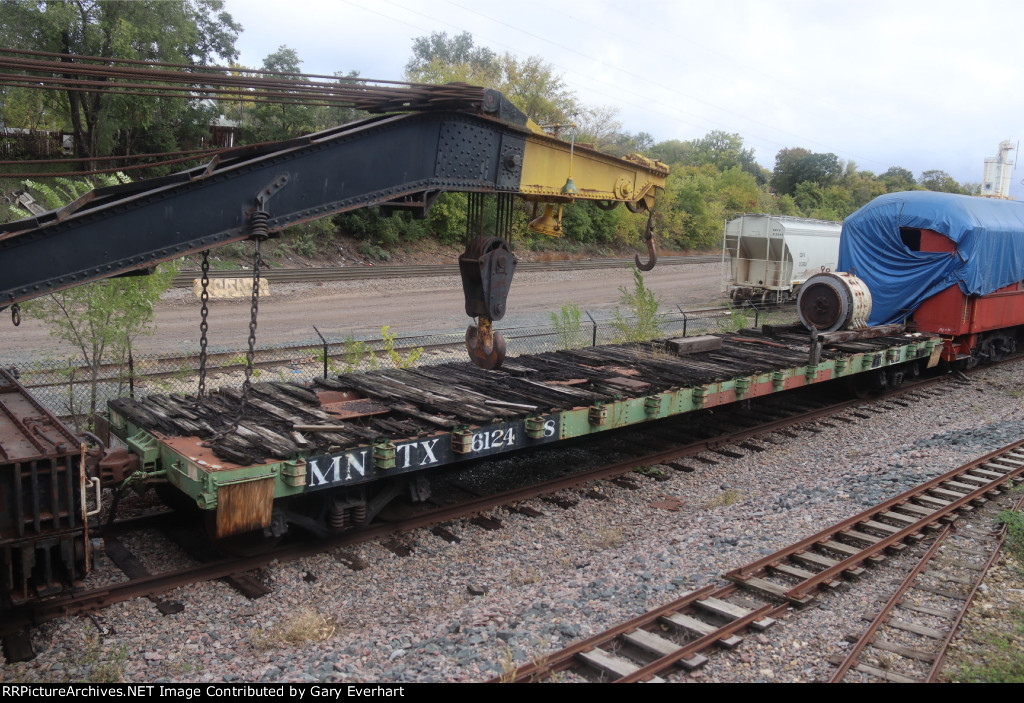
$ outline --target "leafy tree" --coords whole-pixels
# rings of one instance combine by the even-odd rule
[[[893,166],[880,176],[880,178],[884,184],[887,192],[895,192],[914,189],[917,183],[912,172],[907,169],[897,166]]]
[[[521,59],[508,52],[500,55],[487,48],[475,46],[472,35],[466,32],[452,38],[442,32],[436,32],[427,37],[419,37],[413,41],[413,56],[406,68],[406,78],[411,81],[429,83],[465,82],[498,90],[531,119],[542,124],[567,122],[580,108],[575,95],[550,65],[537,56]]]
[[[676,245],[684,248],[701,249],[717,246],[720,240],[726,210],[719,199],[719,174],[710,164],[699,167],[688,166],[675,169],[669,176],[666,183],[666,192],[658,198],[664,202],[664,211],[660,203],[658,209],[658,231],[672,239]]]
[[[836,155],[831,153],[818,154],[799,147],[782,149],[777,155],[771,183],[778,194],[794,195],[798,184],[807,181],[811,181],[821,186],[829,186],[842,176],[843,169]]]
[[[174,272],[173,267],[161,267],[154,275],[109,279],[66,289],[23,305],[26,317],[35,316],[49,325],[51,336],[69,343],[76,349],[90,373],[89,417],[97,411],[99,374],[102,365],[113,363],[125,367],[133,342],[139,335],[151,333],[155,302],[170,285]],[[57,179],[54,186],[27,181],[23,185],[49,208],[56,208],[92,189],[95,184],[85,179],[77,180]],[[97,178],[101,185],[112,185],[129,180],[122,175]],[[81,426],[73,401],[70,408],[77,426]]]
[[[670,167],[678,165],[691,165],[695,162],[692,153],[694,149],[692,142],[677,140],[667,140],[654,145],[648,150],[648,154],[653,158],[657,159],[669,165]]]
[[[623,124],[615,118],[619,109],[605,106],[594,108],[586,107],[581,109],[574,120],[577,126],[576,137],[577,142],[591,145],[598,150],[608,153],[608,149],[619,140],[623,132]]]
[[[574,93],[570,90],[560,75],[555,74],[552,66],[536,56],[520,59],[509,53],[505,53],[501,58],[502,80],[498,87],[515,106],[536,122],[543,124],[564,122],[580,109]]]
[[[153,333],[151,324],[156,300],[169,287],[174,271],[172,267],[162,267],[153,275],[99,281],[60,291],[24,305],[26,316],[35,316],[50,326],[50,336],[69,342],[76,350],[89,371],[90,392],[88,413],[91,417],[97,410],[100,367],[107,364],[126,365],[133,341],[140,335]],[[80,424],[76,416],[76,426]]]
[[[849,192],[852,202],[852,206],[855,210],[878,196],[889,192],[883,179],[867,171],[859,171],[851,175],[844,176],[842,187]],[[849,213],[844,213],[844,217]]]
[[[797,184],[803,180],[800,176],[800,162],[812,154],[809,150],[798,147],[793,148],[784,148],[777,153],[771,184],[777,193],[788,195],[793,195]]]
[[[223,0],[136,0],[128,3],[111,0],[4,0],[0,5],[0,44],[8,47],[111,58],[152,60],[199,65],[212,63],[218,58],[229,60],[237,57],[234,43],[241,28],[223,8]],[[56,111],[72,132],[78,157],[93,157],[149,142],[145,148],[170,147],[166,134],[144,137],[139,133],[196,124],[196,113],[205,109],[195,101],[172,98],[115,95],[113,88],[98,87],[82,92],[68,90],[46,106]],[[62,76],[75,77],[74,61],[69,58]],[[5,112],[4,117],[9,120],[15,115]]]
[[[730,217],[735,214],[758,211],[762,202],[763,190],[759,187],[756,177],[738,165],[734,165],[720,174],[716,188],[718,195],[718,199],[724,207],[726,216]]]
[[[923,172],[920,179],[920,184],[928,190],[942,192],[958,194],[965,194],[968,192],[962,186],[945,171],[937,170],[929,170]]]
[[[734,167],[738,167],[754,176],[761,185],[768,179],[763,169],[756,163],[753,150],[743,148],[743,140],[739,134],[716,130],[709,133],[704,137],[692,142],[692,165],[700,166],[706,164],[714,165],[719,171],[725,171]]]
[[[450,71],[455,67],[486,85],[481,79],[485,77],[494,81],[500,73],[498,54],[485,47],[476,47],[472,36],[468,31],[451,38],[444,32],[433,32],[429,37],[417,37],[413,42],[412,56],[405,69],[407,79],[414,82],[429,83],[451,82]]]
[[[327,125],[327,110],[326,106],[302,104],[286,104],[269,100],[261,100],[254,103],[236,103],[231,106],[230,114],[241,122],[243,142],[278,141],[316,131]],[[262,65],[262,70],[290,73],[300,73],[302,62],[294,49],[283,45],[264,58]],[[302,79],[297,76],[280,76],[279,78],[301,83]]]
[[[797,185],[793,199],[806,216],[817,219],[836,221],[841,220],[855,209],[850,191],[839,186],[835,185],[824,187],[812,181],[804,181]]]

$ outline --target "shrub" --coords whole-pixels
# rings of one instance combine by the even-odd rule
[[[587,346],[588,340],[581,328],[581,311],[577,304],[570,302],[561,306],[560,313],[550,312],[549,314],[552,324],[555,328],[557,337],[557,345],[559,349],[577,349]]]
[[[618,343],[648,341],[664,334],[663,323],[659,318],[660,299],[644,284],[643,276],[639,269],[633,266],[634,286],[632,292],[624,286],[620,286],[620,302],[628,308],[631,314],[627,317],[622,315],[619,309],[616,309],[612,324],[616,331],[615,339]]]

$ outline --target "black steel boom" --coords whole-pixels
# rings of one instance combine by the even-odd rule
[[[306,221],[357,208],[389,203],[426,209],[439,191],[518,193],[528,130],[514,123],[462,112],[436,112],[376,117],[239,155],[167,177],[124,186],[98,189],[60,210],[0,226],[0,308],[67,287],[137,271],[191,253],[249,237],[252,213],[265,207],[270,233]]]

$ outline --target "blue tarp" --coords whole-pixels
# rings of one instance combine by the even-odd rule
[[[877,325],[901,322],[927,298],[956,283],[967,295],[985,295],[1024,278],[1024,202],[991,199],[926,191],[908,191],[879,196],[845,219],[841,236],[838,269],[844,272],[854,271],[866,284],[872,295],[872,309],[868,324]],[[950,238],[956,244],[957,254],[912,251],[901,239],[900,227],[933,230]]]

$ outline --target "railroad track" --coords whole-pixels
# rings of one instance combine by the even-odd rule
[[[325,281],[347,281],[390,278],[460,276],[458,264],[441,264],[437,265],[395,265],[367,266],[355,265],[343,267],[292,269],[264,269],[260,276],[270,281],[280,283],[299,283]],[[634,263],[632,258],[607,258],[582,260],[539,262],[520,261],[515,268],[518,273],[572,270],[588,270],[629,267]],[[697,255],[693,256],[659,256],[658,265],[682,265],[716,263],[721,261],[721,255]],[[172,287],[192,287],[193,281],[201,276],[201,271],[180,271],[172,279]],[[252,275],[247,269],[209,271],[210,278],[229,278]]]
[[[1024,496],[1013,500],[1011,494],[1003,493],[980,507],[976,514],[965,516],[947,525],[879,611],[864,617],[870,624],[859,634],[847,638],[853,644],[847,656],[834,659],[837,669],[830,679],[832,683],[851,680],[856,674],[864,681],[888,681],[901,683],[936,682],[949,646],[988,571],[998,558],[1007,533],[1007,525],[998,525],[997,514],[1004,509],[1019,510],[1024,502]],[[1009,461],[1024,465],[1024,451],[1013,455],[993,458],[992,463]]]
[[[822,591],[839,588],[843,580],[865,577],[866,567],[884,561],[887,552],[897,552],[970,511],[1024,478],[1024,440],[1020,440],[945,474],[770,555],[723,575],[731,583],[723,587],[707,586],[518,669],[493,681],[526,682],[561,680],[570,675],[581,680],[628,682],[660,681],[680,668],[693,669],[704,666],[712,649],[738,647],[747,633],[769,630],[790,608],[809,606]],[[933,655],[936,668],[941,656]]]
[[[19,631],[68,614],[89,613],[135,597],[156,598],[179,586],[216,579],[247,580],[244,575],[275,560],[282,562],[300,559],[326,551],[378,540],[387,544],[395,535],[421,528],[432,528],[438,536],[445,537],[445,523],[468,516],[479,516],[491,526],[501,525],[498,517],[487,514],[501,508],[535,517],[542,513],[517,504],[537,497],[552,496],[596,480],[624,481],[620,478],[639,466],[661,464],[683,473],[696,470],[683,459],[703,453],[718,452],[727,457],[737,455],[725,446],[747,446],[751,452],[758,448],[748,443],[751,438],[775,432],[798,436],[785,428],[833,417],[839,412],[872,406],[858,399],[833,403],[811,398],[800,400],[800,394],[791,399],[768,398],[754,410],[735,409],[736,413],[707,413],[701,422],[691,416],[656,426],[638,436],[635,430],[610,434],[594,453],[599,457],[632,450],[628,458],[541,482],[483,496],[473,495],[454,504],[413,511],[390,522],[312,542],[284,544],[260,554],[240,557],[206,553],[197,564],[174,572],[152,574],[126,569],[129,581],[57,597],[15,612],[0,627],[7,648],[15,646]],[[943,381],[944,377],[920,380],[878,397],[876,403],[901,402],[900,397],[936,393],[928,388]],[[135,528],[154,527],[161,530],[168,517],[158,515],[130,520],[105,530],[102,534],[115,536]],[[578,501],[555,498],[551,502],[566,509]],[[117,558],[127,565],[132,559],[120,553]]]

